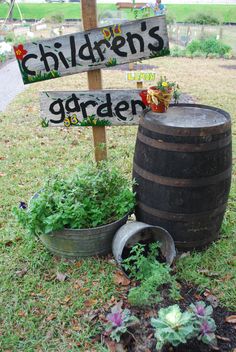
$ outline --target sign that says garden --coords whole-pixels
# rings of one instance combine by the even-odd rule
[[[143,111],[146,107],[143,103],[139,94],[141,90],[128,90],[97,90],[93,91],[87,91],[71,92],[67,91],[63,92],[41,92],[41,114],[43,127],[52,126],[59,127],[63,126],[67,127],[96,126],[125,125],[137,125],[140,117]]]
[[[130,22],[123,24],[97,28],[91,30],[58,37],[51,39],[15,46],[14,49],[24,83],[26,84],[92,70],[104,68],[144,59],[157,57],[169,54],[169,46],[165,16],[159,16]]]

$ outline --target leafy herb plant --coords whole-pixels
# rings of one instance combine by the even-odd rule
[[[66,178],[61,175],[56,175],[47,181],[40,192],[36,196],[32,198],[27,209],[24,208],[20,205],[17,209],[15,206],[14,211],[20,223],[33,234],[39,235],[43,233],[47,234],[53,231],[65,228],[79,229],[86,228],[91,228],[111,223],[121,218],[132,210],[135,204],[135,194],[131,191],[132,182],[121,175],[118,169],[106,162],[100,164],[98,168],[94,165],[81,165],[77,171]]]
[[[162,287],[167,287],[171,298],[176,300],[180,298],[180,294],[178,288],[178,284],[173,275],[171,275],[171,269],[169,265],[165,263],[161,263],[156,259],[157,257],[159,245],[158,243],[153,243],[148,246],[148,253],[145,255],[145,245],[138,243],[131,249],[129,257],[123,260],[122,265],[125,271],[129,274],[130,278],[133,278],[141,283],[136,287],[130,289],[128,297],[129,302],[134,305],[148,305],[157,303],[161,301],[161,295],[159,291]]]
[[[128,328],[139,321],[135,316],[131,315],[131,313],[129,309],[122,309],[122,302],[118,302],[111,310],[111,314],[110,312],[106,317],[107,321],[106,326],[106,331],[112,340],[119,342],[121,337],[124,333],[129,332]]]

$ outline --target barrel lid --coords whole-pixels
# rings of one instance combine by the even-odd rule
[[[197,129],[202,128],[210,128],[224,125],[230,122],[230,117],[228,113],[220,109],[208,106],[203,105],[191,104],[180,104],[178,105],[170,106],[166,113],[156,113],[149,111],[145,113],[145,120],[150,123],[155,122],[155,125],[162,126],[167,126],[169,127]]]

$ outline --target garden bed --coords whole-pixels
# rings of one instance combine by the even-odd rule
[[[127,333],[124,335],[117,349],[116,344],[108,342],[110,350],[112,351],[111,344],[115,348],[114,351],[122,351],[122,347],[124,351],[135,352],[156,352],[156,340],[154,336],[154,329],[150,323],[150,318],[157,316],[157,313],[160,308],[169,306],[176,303],[167,296],[165,290],[162,293],[163,300],[160,304],[147,308],[139,309],[139,308],[128,305],[125,300],[125,296],[123,296],[124,306],[127,306],[130,310],[132,315],[134,315],[139,318],[139,323],[135,327],[131,329],[131,334]],[[236,347],[236,324],[227,323],[225,320],[228,316],[235,315],[236,311],[230,311],[220,306],[220,304],[213,310],[213,317],[217,326],[216,334],[217,338],[218,347],[212,347],[194,339],[187,344],[182,344],[177,347],[164,347],[163,352],[208,352],[216,350],[227,352],[235,351]],[[209,304],[209,300],[215,297],[207,290],[201,295],[199,289],[195,286],[187,284],[182,284],[181,293],[182,298],[179,303],[181,310],[187,309],[190,304],[200,300],[205,301],[208,306]],[[215,301],[216,306],[219,302]]]

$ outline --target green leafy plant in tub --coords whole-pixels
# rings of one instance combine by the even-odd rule
[[[47,233],[65,228],[77,229],[88,228],[92,228],[111,223],[120,219],[126,214],[133,210],[135,203],[135,195],[132,191],[132,181],[123,176],[117,168],[109,163],[103,162],[98,167],[94,164],[89,165],[87,164],[82,165],[73,173],[68,178],[61,175],[56,175],[47,180],[42,189],[36,196],[32,198],[27,209],[21,205],[13,209],[19,221],[30,233],[38,235]]]

